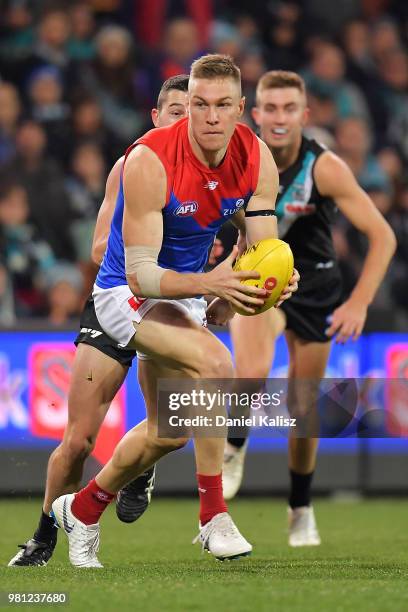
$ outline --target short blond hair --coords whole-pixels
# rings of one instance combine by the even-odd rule
[[[256,103],[259,104],[259,97],[262,92],[269,89],[294,88],[298,89],[303,95],[306,95],[306,87],[303,79],[297,72],[278,70],[273,70],[265,73],[258,82],[256,90]]]
[[[190,78],[203,79],[215,79],[232,78],[241,88],[241,73],[239,68],[231,57],[227,55],[217,54],[207,54],[194,61],[191,66]]]

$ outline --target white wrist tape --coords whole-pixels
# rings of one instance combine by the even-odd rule
[[[160,248],[144,246],[133,246],[129,247],[125,247],[125,267],[127,275],[135,275],[138,284],[143,297],[160,298],[161,296],[160,284],[161,278],[166,269],[160,267],[157,262]]]

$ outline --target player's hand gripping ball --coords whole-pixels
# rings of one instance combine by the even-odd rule
[[[251,285],[266,289],[270,293],[263,306],[257,308],[255,314],[259,314],[271,308],[277,303],[282,292],[287,285],[293,273],[294,265],[294,261],[292,251],[287,243],[278,239],[264,239],[254,244],[245,251],[236,261],[234,267],[234,271],[251,270],[256,270],[260,275],[260,279],[251,279],[240,281],[245,285]],[[247,316],[252,316],[248,313],[238,308],[233,307],[238,313]]]

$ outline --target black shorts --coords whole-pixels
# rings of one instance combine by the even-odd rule
[[[136,356],[136,351],[127,349],[119,348],[117,342],[104,332],[100,325],[96,315],[93,299],[91,295],[86,302],[80,318],[80,331],[74,342],[76,346],[81,343],[87,344],[97,349],[103,353],[117,361],[124,366],[131,367],[133,358]]]
[[[324,269],[308,268],[302,269],[299,265],[301,278],[298,290],[291,298],[283,303],[280,308],[284,311],[287,320],[286,329],[293,331],[299,337],[310,342],[326,342],[331,339],[324,333],[330,325],[330,318],[334,310],[342,303],[342,286],[340,270],[336,267],[328,270]]]

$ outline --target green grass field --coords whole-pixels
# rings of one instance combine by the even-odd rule
[[[113,507],[109,509],[103,519],[99,558],[106,567],[102,570],[78,570],[69,566],[65,534],[60,533],[57,550],[47,568],[10,568],[4,567],[16,550],[16,544],[30,537],[37,522],[39,501],[0,501],[0,548],[1,552],[0,591],[68,592],[70,600],[62,609],[89,611],[95,610],[188,611],[300,611],[408,611],[408,502],[394,500],[347,503],[316,501],[315,508],[323,543],[320,547],[308,549],[290,549],[286,543],[286,510],[284,502],[254,499],[237,500],[230,504],[231,513],[243,533],[255,547],[251,558],[222,564],[190,543],[197,532],[197,503],[192,500],[156,500],[144,517],[133,525],[123,525],[116,518]],[[44,608],[39,605],[34,607],[22,606],[26,609]]]

